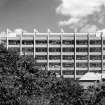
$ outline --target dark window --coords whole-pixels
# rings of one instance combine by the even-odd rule
[[[88,67],[88,63],[78,63],[75,65],[79,68],[87,68]]]
[[[101,47],[92,47],[94,48],[90,48],[90,52],[101,52]]]
[[[101,40],[90,40],[90,44],[93,45],[101,45]]]
[[[79,60],[87,60],[88,59],[88,55],[76,55],[76,59]]]
[[[103,50],[105,50],[105,47],[103,47]]]
[[[49,44],[56,45],[57,44],[61,44],[61,41],[59,40],[49,40]]]
[[[90,60],[101,60],[101,55],[90,55]]]
[[[58,67],[56,68],[60,67],[60,63],[49,63],[50,68],[51,67],[56,67],[54,68]]]
[[[35,50],[32,48],[22,48],[22,51],[25,52],[33,52]]]
[[[74,67],[74,63],[63,63],[63,67],[65,68],[70,67]]]
[[[74,60],[74,55],[63,55],[63,60]]]
[[[74,75],[74,70],[64,70],[63,73],[63,75]]]
[[[104,68],[105,68],[105,63],[103,63]],[[105,69],[104,69],[104,70],[105,70]]]
[[[36,40],[36,44],[47,44],[47,40]]]
[[[61,58],[61,56],[59,55],[50,55],[49,58],[51,60],[56,60]]]
[[[103,44],[105,44],[105,40],[103,40]]]
[[[85,70],[77,70],[76,73],[78,75],[83,75],[89,71]]]
[[[10,46],[8,50],[17,51],[15,52],[20,52],[20,48],[14,47],[13,48],[11,47]]]
[[[76,43],[78,45],[87,45],[88,43],[88,41],[86,40],[77,40]]]
[[[61,52],[61,48],[49,48],[49,52]]]
[[[103,55],[103,59],[105,59],[105,55]]]
[[[47,48],[36,48],[36,52],[47,52]]]
[[[45,68],[47,65],[47,63],[45,63],[41,62],[43,63],[38,63],[36,64],[40,66],[40,67],[44,67]],[[42,68],[42,69],[43,69],[43,68]]]
[[[63,47],[63,52],[74,52],[74,48],[68,47],[64,48]]]
[[[25,45],[33,45],[34,41],[32,40],[22,40],[22,44]]]
[[[101,63],[90,63],[90,67],[101,67]]]
[[[47,55],[36,55],[36,59],[39,60],[47,60]]]
[[[73,45],[74,44],[74,40],[64,40],[61,42],[65,45]]]
[[[82,48],[76,48],[76,51],[79,52],[87,52],[88,50],[88,48],[84,47]]]
[[[8,44],[11,45],[19,45],[20,44],[20,40],[9,40]]]

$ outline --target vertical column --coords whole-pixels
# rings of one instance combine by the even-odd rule
[[[7,28],[6,39],[6,47],[8,51],[8,30]]]
[[[47,70],[49,70],[49,39],[50,33],[50,29],[48,29],[47,42]]]
[[[101,71],[102,75],[101,73],[101,78],[102,80],[103,68],[103,35],[102,37],[103,34],[101,32],[101,43],[102,41],[101,46]]]
[[[2,32],[0,34],[0,43],[1,45],[1,40]]]
[[[22,40],[23,32],[21,32],[20,37],[20,55],[22,55]]]
[[[61,64],[60,67],[60,75],[63,76],[62,65],[62,41],[63,33],[64,33],[63,29],[61,29],[61,33],[60,37],[61,47],[60,45],[61,49],[60,56],[61,56],[60,63]]]
[[[88,71],[90,71],[90,40],[89,33],[87,33],[88,46]]]
[[[74,36],[74,78],[76,81],[76,37],[77,29],[75,29]]]
[[[36,29],[34,29],[34,38],[33,39],[34,41],[33,42],[34,42],[34,54],[33,54],[34,55],[34,61],[35,61],[35,55],[37,55],[35,54],[36,53],[36,46],[35,45],[36,45],[36,32],[37,32]],[[34,63],[35,63],[35,62]]]

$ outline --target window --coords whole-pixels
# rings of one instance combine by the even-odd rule
[[[32,40],[22,40],[22,44],[25,45],[33,45],[34,41]]]
[[[105,59],[105,55],[103,55],[103,59]]]
[[[101,67],[101,63],[90,63],[90,67]]]
[[[61,56],[59,55],[50,55],[49,58],[51,60],[58,60],[59,59],[60,61]]]
[[[90,44],[93,45],[101,45],[102,41],[101,43],[101,40],[90,40]]]
[[[91,49],[90,47],[90,52],[101,52],[101,47],[92,47]]]
[[[36,52],[47,52],[47,48],[36,48]]]
[[[51,68],[51,67],[55,68],[59,68],[60,67],[60,63],[49,63],[49,67]]]
[[[11,48],[13,47],[9,47],[8,50],[17,51],[15,52],[20,52],[20,48],[18,47],[19,48],[15,47]]]
[[[36,44],[47,44],[47,40],[36,40]]]
[[[105,62],[103,63],[103,68],[105,68]],[[105,69],[104,69],[105,70]]]
[[[79,48],[81,47],[75,49],[77,50],[75,51],[80,52],[87,52],[88,50],[88,48],[84,47]]]
[[[74,52],[74,48],[68,47],[64,48],[63,47],[63,52]]]
[[[90,55],[90,60],[101,60],[101,55]]]
[[[59,40],[49,40],[49,44],[56,45],[57,44],[61,44],[61,41]]]
[[[64,70],[63,73],[63,75],[74,75],[74,70]]]
[[[105,40],[103,40],[103,44],[105,45]]]
[[[22,48],[22,51],[25,52],[33,52],[35,50],[32,48]]]
[[[88,41],[86,40],[77,40],[76,43],[78,45],[87,45],[88,43]]]
[[[11,45],[19,45],[20,44],[20,40],[9,40],[8,44]]]
[[[38,64],[41,68],[42,66],[42,69],[47,67],[47,63],[37,63],[37,66]]]
[[[88,59],[88,55],[76,55],[76,60],[87,60]]]
[[[83,75],[89,71],[85,70],[77,70],[76,73],[78,75]]]
[[[74,60],[74,55],[63,55],[63,60]]]
[[[61,42],[65,45],[73,45],[74,44],[74,40],[64,40]]]
[[[74,63],[63,63],[63,67],[66,68],[70,67],[70,68],[74,67]]]
[[[61,52],[61,48],[49,48],[49,52]]]
[[[78,63],[75,65],[79,68],[87,68],[88,67],[88,63]]]
[[[36,55],[36,59],[39,60],[47,60],[47,55]]]

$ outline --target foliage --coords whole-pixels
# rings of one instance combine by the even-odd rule
[[[6,50],[1,44],[0,49],[0,91],[0,104],[3,105],[83,105],[82,99],[81,97],[83,94],[83,89],[77,82],[70,80],[65,79],[61,77],[62,78],[57,78],[54,72],[49,71],[45,70],[41,70],[41,69],[38,64],[37,66],[35,61],[32,57],[24,56],[20,57],[15,51],[11,50]]]

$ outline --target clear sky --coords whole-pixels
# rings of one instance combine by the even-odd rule
[[[61,27],[63,27],[65,31],[70,32],[72,32],[70,31],[75,29],[73,28],[78,28],[79,31],[93,31],[105,28],[105,24],[104,26],[105,20],[105,0],[0,0],[0,31],[5,30],[3,29],[9,28],[12,30],[16,29],[17,28],[21,28],[32,32],[34,27],[35,28],[37,29],[41,32],[46,32],[49,27],[53,32],[59,32]]]

